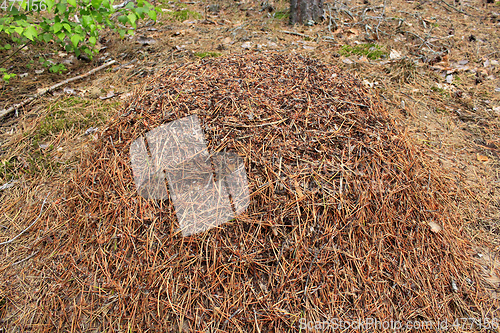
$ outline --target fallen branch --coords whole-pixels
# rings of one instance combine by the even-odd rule
[[[114,60],[106,63],[84,74],[65,80],[50,87],[43,89],[38,93],[28,98],[23,101],[8,108],[0,111],[0,119],[6,116],[12,112],[24,106],[34,100],[53,90],[54,90],[64,85],[77,80],[82,79],[117,62]]]

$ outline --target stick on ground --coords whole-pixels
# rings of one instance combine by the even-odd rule
[[[26,105],[32,101],[42,96],[48,92],[56,89],[64,85],[77,80],[82,79],[90,75],[111,65],[117,61],[113,60],[106,63],[84,74],[65,80],[54,85],[50,87],[44,89],[40,92],[28,98],[23,101],[8,108],[0,111],[0,119],[1,119],[8,115],[12,112]]]

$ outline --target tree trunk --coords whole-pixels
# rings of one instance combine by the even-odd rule
[[[290,24],[295,24],[297,23],[302,24],[311,25],[322,20],[323,14],[323,0],[291,0],[290,9]]]

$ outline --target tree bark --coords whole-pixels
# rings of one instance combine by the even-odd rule
[[[291,0],[290,9],[290,24],[295,24],[297,23],[302,24],[311,25],[311,22],[318,22],[322,20],[323,14],[323,0]]]

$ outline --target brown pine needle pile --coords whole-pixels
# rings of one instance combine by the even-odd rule
[[[471,244],[461,232],[461,223],[451,204],[459,194],[455,184],[425,159],[423,153],[413,146],[356,78],[332,66],[302,56],[273,53],[252,53],[211,59],[169,67],[145,84],[105,129],[61,196],[61,204],[51,206],[41,219],[57,228],[39,231],[38,254],[24,264],[23,289],[11,282],[6,289],[12,312],[18,311],[9,324],[25,330],[45,331],[174,332],[272,332],[299,331],[300,319],[310,321],[375,319],[410,321],[453,321],[457,318],[493,318],[498,305],[491,299],[470,256]],[[134,140],[162,124],[194,114],[199,116],[210,152],[235,151],[244,161],[250,189],[250,204],[246,211],[231,221],[211,230],[182,238],[171,200],[146,200],[137,194],[130,164],[129,147]]]

